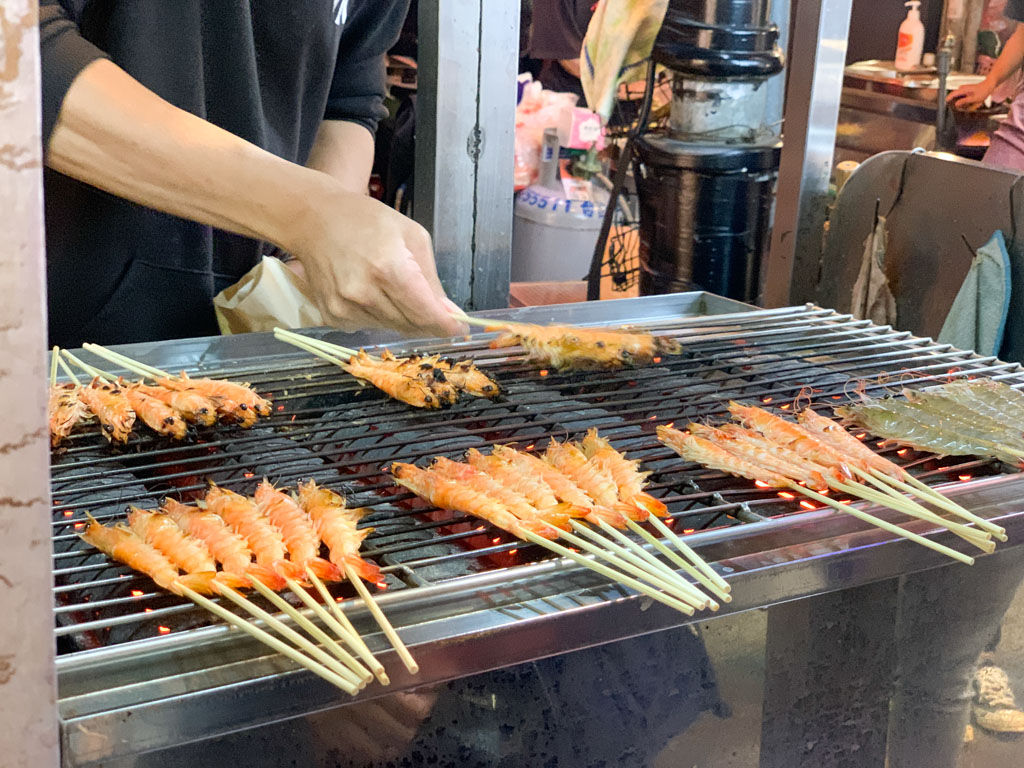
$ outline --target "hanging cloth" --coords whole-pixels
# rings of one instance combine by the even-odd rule
[[[938,338],[939,343],[946,343],[965,350],[972,350],[985,356],[998,354],[1003,338],[1009,311],[1011,288],[1011,264],[1002,232],[998,231],[975,254],[970,268],[952,305]]]
[[[886,217],[876,216],[875,227],[865,241],[864,251],[859,275],[853,287],[850,307],[851,314],[858,319],[868,319],[880,325],[895,325],[897,318],[897,312],[895,299],[889,287],[889,282],[885,272],[885,254],[887,242]]]

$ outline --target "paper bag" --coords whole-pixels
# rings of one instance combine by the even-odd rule
[[[308,296],[304,282],[278,258],[265,257],[237,283],[223,291],[214,298],[214,306],[221,333],[227,335],[251,332],[271,331],[276,325],[285,328],[317,327],[324,325],[321,314]]]

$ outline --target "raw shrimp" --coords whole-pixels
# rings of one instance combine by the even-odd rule
[[[149,577],[159,586],[176,594],[182,594],[182,586],[203,594],[215,594],[214,579],[229,587],[244,587],[244,580],[225,578],[214,572],[206,572],[179,576],[178,570],[170,560],[128,528],[104,526],[89,515],[90,526],[81,534],[81,538],[111,558]]]
[[[162,401],[149,396],[134,386],[121,382],[120,386],[125,393],[129,403],[136,414],[145,424],[159,434],[179,440],[185,437],[187,429],[187,425],[174,409]]]
[[[552,539],[559,537],[559,529],[537,520],[520,520],[502,504],[485,494],[433,472],[416,467],[410,464],[396,463],[391,466],[395,482],[437,507],[481,518],[517,536],[520,529],[525,529],[545,538]]]
[[[845,456],[802,427],[779,417],[761,408],[746,406],[730,400],[729,411],[746,426],[759,432],[772,442],[786,447],[814,463],[838,471],[843,477],[853,478]]]
[[[286,561],[287,549],[281,533],[258,509],[255,502],[234,492],[214,485],[206,495],[206,503],[209,510],[221,517],[233,531],[244,538],[253,552],[258,564],[276,571],[282,570],[291,576],[302,576],[302,571],[295,565]]]
[[[774,488],[790,488],[791,480],[777,473],[772,472],[747,461],[711,441],[665,426],[657,426],[658,439],[685,459],[698,463],[709,468],[763,483]]]
[[[961,379],[943,385],[940,389],[944,395],[980,413],[982,408],[985,413],[999,421],[1020,425],[1024,424],[1024,394],[1019,390],[1004,383],[990,379],[965,380]]]
[[[124,391],[119,387],[96,378],[88,385],[79,390],[79,398],[99,420],[104,435],[109,442],[127,443],[136,419],[136,415],[130,404]]]
[[[172,408],[188,423],[204,426],[211,426],[217,423],[217,406],[212,400],[194,391],[186,390],[174,390],[159,386],[150,386],[140,383],[131,386],[145,395],[160,401]]]
[[[923,392],[904,388],[903,394],[907,401],[915,407],[934,417],[945,419],[957,425],[964,434],[994,441],[1019,450],[1024,449],[1024,440],[1019,429],[1009,426],[1005,416],[998,419],[973,411],[965,411],[963,406],[941,394],[934,392]]]
[[[168,497],[161,509],[174,520],[180,528],[193,537],[203,542],[216,560],[220,562],[224,571],[236,576],[256,578],[272,589],[277,590],[285,588],[286,584],[283,578],[270,568],[252,562],[253,554],[244,538],[236,533],[217,514],[182,504]]]
[[[216,570],[216,561],[206,546],[200,540],[190,537],[168,514],[131,507],[128,516],[129,527],[138,536],[165,555],[176,567],[187,573],[193,573]]]
[[[342,574],[336,565],[319,557],[320,539],[309,516],[293,497],[278,490],[265,478],[256,489],[255,501],[259,510],[281,533],[291,557],[291,561],[303,569],[308,565],[319,578],[337,581],[341,580]]]
[[[644,491],[644,483],[650,472],[640,472],[638,461],[628,459],[613,447],[607,439],[599,437],[596,429],[592,428],[587,433],[580,447],[590,462],[610,474],[617,486],[620,501],[634,505],[647,513],[665,517],[667,509],[664,504]]]
[[[424,381],[416,377],[407,376],[392,369],[386,364],[372,359],[362,349],[340,367],[353,376],[369,383],[394,399],[416,407],[434,409],[439,408],[445,404]]]
[[[729,425],[729,428],[718,429],[701,424],[691,423],[688,427],[690,434],[714,443],[730,453],[750,463],[807,485],[817,490],[824,490],[828,488],[828,483],[823,475],[825,468],[808,461],[798,454],[763,438],[757,433],[753,433],[735,425]]]
[[[65,438],[69,436],[76,425],[90,413],[80,396],[81,387],[71,383],[50,386],[48,413],[51,444],[54,448]]]
[[[906,475],[905,471],[899,466],[877,454],[855,437],[847,432],[842,425],[817,413],[810,408],[807,408],[797,416],[801,425],[818,436],[836,450],[848,456],[856,463],[867,470],[874,469],[894,479],[903,479]]]
[[[560,528],[567,528],[569,518],[568,505],[557,504],[551,508],[542,510],[537,508],[521,493],[508,487],[489,475],[467,464],[452,461],[442,457],[437,457],[430,470],[449,479],[458,481],[467,487],[480,492],[500,503],[507,509],[522,520],[540,520]]]
[[[835,408],[836,414],[847,421],[858,424],[879,437],[922,450],[944,455],[967,455],[990,456],[1011,464],[1020,466],[1024,453],[992,441],[963,433],[961,424],[930,416],[906,401],[893,399],[886,399]]]
[[[363,559],[358,552],[363,541],[373,528],[358,529],[357,524],[363,515],[363,510],[348,508],[342,496],[328,489],[319,487],[313,480],[299,485],[299,502],[312,520],[320,537],[328,547],[331,562],[341,568],[350,567],[365,581],[376,583],[381,580],[381,574],[378,566]]]

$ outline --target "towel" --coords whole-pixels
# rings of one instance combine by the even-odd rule
[[[661,27],[669,0],[600,0],[588,27],[581,53],[581,80],[588,107],[607,121],[615,105],[619,83],[640,79],[643,75],[642,64],[649,58],[656,37]]]
[[[858,319],[868,319],[880,325],[895,325],[897,318],[897,313],[895,299],[890,289],[885,271],[885,256],[887,241],[886,218],[879,216],[874,229],[866,239],[860,272],[854,285],[851,300],[851,314]]]
[[[978,249],[971,266],[951,307],[938,338],[938,342],[950,344],[961,349],[973,350],[982,355],[996,355],[1002,343],[1009,311],[1011,288],[1011,265],[1004,238],[1000,231],[996,231],[986,244]]]

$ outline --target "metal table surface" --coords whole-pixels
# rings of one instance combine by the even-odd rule
[[[95,764],[346,705],[354,700],[226,627],[215,626],[139,642],[75,653],[57,660],[63,750],[65,765]],[[364,690],[360,700],[709,619],[707,614],[689,618],[595,577],[591,572],[554,560],[516,567],[514,582],[503,569],[382,595],[379,602],[416,655],[422,671],[415,678],[407,674],[378,635],[366,635],[392,674],[392,687]],[[859,586],[944,564],[942,556],[847,517],[817,511],[689,535],[687,540],[703,557],[729,574],[735,599],[718,614],[725,615]],[[490,312],[485,315],[537,322],[605,323],[712,315],[724,320],[734,311],[755,319],[745,306],[705,294],[679,295]],[[148,363],[165,367],[247,359],[256,356],[272,361],[275,352],[286,353],[264,334],[126,346],[120,350]],[[1008,475],[959,484],[949,491],[964,505],[1001,522],[1013,543],[1024,541],[1024,516],[1021,512],[1024,476]],[[383,339],[361,335],[348,340],[354,347]],[[933,531],[927,523],[907,525],[918,532]],[[357,625],[369,626],[358,610],[352,616]],[[951,544],[952,534],[935,534],[936,539]],[[766,320],[786,310],[761,311]]]

